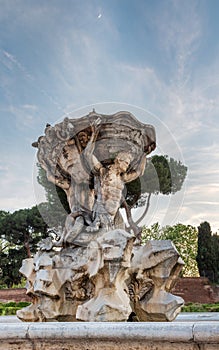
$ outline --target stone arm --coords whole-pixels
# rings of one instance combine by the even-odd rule
[[[58,171],[57,171],[56,175],[52,170],[53,166],[47,161],[47,163],[42,157],[41,160],[38,156],[39,163],[41,166],[46,172],[46,176],[48,180],[49,181],[55,185],[60,187],[64,190],[67,190],[70,186],[70,185],[69,181],[62,176]]]
[[[94,122],[92,126],[91,124],[92,133],[91,137],[84,151],[83,152],[83,156],[84,160],[88,165],[90,169],[93,173],[95,175],[99,175],[100,169],[103,167],[101,163],[96,157],[94,154],[95,146],[95,142],[98,136],[100,128],[99,120],[97,119],[98,120]]]
[[[58,178],[58,176],[54,176],[50,171],[47,171],[47,179],[55,185],[63,189],[64,190],[68,190],[70,186],[70,184],[68,180],[63,177],[59,176]]]
[[[146,164],[146,157],[144,153],[143,154],[140,159],[139,163],[137,164],[136,169],[131,170],[130,172],[126,173],[123,175],[123,179],[124,183],[130,182],[143,175],[144,173],[145,168]]]

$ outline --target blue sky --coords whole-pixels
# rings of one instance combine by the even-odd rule
[[[0,169],[0,209],[12,211],[34,205],[38,199],[34,168],[36,150],[30,146],[43,132],[47,122],[53,124],[68,114],[74,117],[83,116],[95,106],[97,113],[111,113],[127,109],[143,122],[153,124],[156,128],[158,145],[156,153],[167,154],[182,162],[188,166],[188,175],[182,191],[172,197],[160,196],[153,199],[151,208],[145,223],[149,225],[156,221],[163,225],[180,222],[197,226],[204,220],[209,221],[214,232],[219,229],[218,207],[219,203],[219,117],[219,54],[218,25],[219,2],[215,0],[137,0],[88,1],[68,0],[0,0],[0,144],[1,148]]]

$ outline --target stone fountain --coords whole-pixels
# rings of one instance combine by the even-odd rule
[[[71,212],[67,215],[64,228],[58,240],[48,237],[40,242],[39,249],[33,258],[25,259],[20,270],[27,280],[27,293],[32,299],[31,305],[17,312],[17,316],[25,322],[72,321],[173,321],[180,311],[184,300],[170,293],[183,266],[183,262],[171,241],[149,241],[142,246],[141,239],[141,230],[134,222],[128,211],[125,196],[126,184],[143,175],[146,163],[146,158],[156,147],[155,127],[139,122],[131,113],[122,111],[112,115],[101,115],[94,111],[85,116],[77,119],[64,118],[64,121],[54,126],[46,125],[45,135],[40,137],[33,145],[39,149],[37,155],[40,166],[46,171],[47,179],[65,191]],[[128,230],[119,208],[125,208],[129,225]]]

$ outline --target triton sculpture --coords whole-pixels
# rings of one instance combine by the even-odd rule
[[[32,298],[32,305],[17,312],[18,317],[24,321],[127,321],[132,316],[139,321],[172,321],[179,312],[183,302],[181,298],[174,296],[170,292],[183,265],[178,253],[170,241],[150,241],[145,245],[141,245],[141,230],[133,221],[131,217],[127,215],[131,230],[126,230],[125,222],[120,212],[121,207],[127,208],[124,195],[125,185],[143,175],[145,169],[146,157],[157,147],[154,126],[141,123],[130,112],[119,112],[113,115],[102,115],[93,111],[86,116],[76,119],[65,118],[64,121],[54,126],[46,125],[45,134],[32,145],[38,148],[38,162],[45,170],[49,181],[62,188],[66,194],[71,212],[66,218],[65,226],[59,240],[54,240],[50,237],[41,241],[38,252],[33,258],[24,260],[20,271],[27,279],[27,292]]]

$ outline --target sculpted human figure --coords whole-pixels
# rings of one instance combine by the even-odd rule
[[[58,159],[58,163],[62,168],[66,169],[67,173],[71,175],[71,182],[69,187],[65,190],[68,200],[71,213],[67,216],[65,224],[64,232],[62,237],[58,244],[59,245],[63,243],[72,243],[74,239],[84,226],[85,223],[90,225],[91,221],[90,217],[94,203],[94,189],[90,188],[89,184],[90,178],[89,174],[83,166],[83,159],[78,149],[75,139],[70,139],[64,147],[63,151]]]
[[[81,230],[84,225],[84,218],[87,224],[91,224],[90,216],[94,203],[94,190],[89,186],[90,176],[83,165],[83,158],[81,154],[88,141],[89,137],[85,131],[82,136],[79,132],[79,139],[75,134],[73,139],[69,133],[63,130],[67,123],[67,119],[66,122],[60,126],[59,124],[54,127],[47,125],[44,137],[40,137],[38,141],[38,159],[41,165],[46,172],[48,180],[63,189],[67,196],[69,205],[71,212],[67,217],[63,234],[60,240],[56,245],[62,245],[62,243],[68,241],[72,242],[73,238]],[[72,133],[73,127],[70,128]]]
[[[87,229],[88,232],[97,231],[100,227],[104,227],[108,229],[114,229],[114,219],[121,205],[123,196],[122,195],[125,183],[132,181],[143,174],[146,162],[145,154],[143,153],[137,163],[136,162],[134,167],[130,166],[134,159],[132,153],[124,152],[125,151],[119,152],[113,161],[111,165],[103,165],[94,154],[95,146],[95,141],[98,135],[100,127],[96,122],[92,126],[92,134],[84,152],[84,156],[88,163],[94,176],[94,179],[96,199],[93,210],[93,222]]]
[[[127,208],[123,192],[125,184],[134,180],[143,174],[146,162],[146,156],[155,146],[154,131],[151,126],[140,124],[132,115],[121,112],[115,114],[112,119],[107,116],[97,114],[94,110],[88,116],[81,118],[80,122],[66,118],[62,123],[57,124],[53,127],[48,124],[45,130],[45,136],[38,138],[38,159],[41,165],[46,171],[48,180],[65,190],[71,212],[66,219],[64,230],[57,245],[74,244],[74,240],[80,232],[96,232],[103,228],[107,231],[124,224],[118,209],[123,205],[126,211],[130,229],[138,236],[139,228],[135,225]]]
[[[45,136],[41,136],[35,144],[38,148],[38,160],[46,172],[47,178],[66,192],[71,213],[67,215],[65,224],[58,242],[50,236],[40,242],[38,251],[33,258],[25,259],[21,271],[28,281],[28,293],[33,301],[32,305],[18,312],[18,317],[25,321],[121,321],[127,321],[133,313],[139,321],[172,321],[179,312],[184,300],[171,294],[170,289],[183,265],[178,253],[170,241],[151,241],[143,245],[138,245],[140,238],[138,228],[131,216],[131,211],[125,199],[125,184],[130,182],[143,175],[147,156],[156,146],[156,137],[154,127],[140,122],[130,113],[121,111],[112,115],[98,114],[94,111],[83,117],[75,119],[65,118],[63,122],[57,124],[53,127],[48,124],[45,130]],[[129,227],[125,229],[125,223],[121,218],[119,209],[123,207],[126,211]]]

